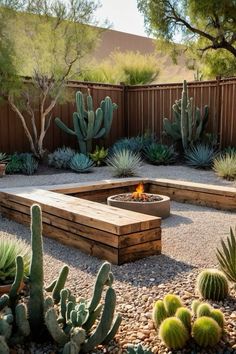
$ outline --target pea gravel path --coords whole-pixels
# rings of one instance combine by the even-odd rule
[[[163,222],[163,251],[161,256],[155,256],[120,266],[112,266],[116,281],[114,285],[117,292],[117,310],[123,314],[123,322],[116,343],[111,344],[106,353],[123,353],[125,346],[129,343],[141,343],[152,349],[154,353],[171,353],[160,342],[155,332],[150,318],[153,302],[168,292],[174,292],[182,296],[186,305],[190,305],[191,301],[195,298],[195,280],[200,268],[216,266],[215,250],[219,243],[221,237],[225,238],[228,234],[230,225],[236,225],[236,214],[188,204],[171,202],[171,216]],[[90,295],[96,273],[101,263],[98,259],[90,257],[77,250],[62,245],[52,240],[45,238],[44,242],[45,258],[45,277],[47,283],[55,277],[63,264],[68,263],[70,270],[68,285],[77,295],[85,297]],[[66,183],[111,178],[106,167],[93,174],[85,175],[77,175],[73,173],[62,173],[55,175],[48,175],[27,177],[23,176],[8,176],[0,180],[0,188],[27,185],[38,185],[58,183]],[[211,172],[193,170],[183,166],[157,167],[146,165],[140,174],[145,177],[176,178],[184,180],[198,181],[202,183],[233,185],[232,182],[221,181]],[[227,330],[224,339],[216,349],[205,351],[190,345],[191,347],[175,353],[236,353],[236,294],[232,289],[231,296],[223,303],[213,305],[223,309],[227,319]],[[4,235],[14,234],[28,242],[30,241],[30,233],[27,227],[0,217],[0,233]],[[30,353],[51,353],[50,347],[42,349],[32,349]],[[27,351],[19,349],[19,353],[27,353]],[[98,349],[96,353],[104,352]]]

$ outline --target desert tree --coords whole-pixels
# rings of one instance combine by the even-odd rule
[[[91,0],[70,0],[66,1],[54,0],[26,0],[22,2],[15,0],[0,1],[3,16],[8,13],[3,32],[8,44],[2,52],[2,57],[8,60],[10,55],[8,84],[6,79],[0,87],[2,94],[22,124],[32,152],[39,158],[43,157],[45,151],[44,146],[44,139],[50,125],[54,107],[59,102],[64,102],[68,97],[67,82],[80,72],[82,61],[95,46],[99,36],[99,30],[95,29],[94,13],[98,4]],[[22,80],[17,79],[17,74],[24,76]]]

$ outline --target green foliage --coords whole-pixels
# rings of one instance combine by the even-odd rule
[[[8,174],[23,173],[21,174],[31,175],[35,173],[37,171],[38,167],[38,162],[34,156],[30,153],[16,153],[12,155],[11,155],[8,163],[6,167],[6,173]]]
[[[236,179],[236,153],[231,153],[233,154],[226,153],[226,155],[221,155],[215,158],[214,162],[213,163],[213,169],[216,173],[217,175],[221,177],[229,180],[233,180]]]
[[[144,150],[144,155],[147,160],[153,164],[158,165],[167,165],[175,162],[176,156],[173,146],[169,146],[161,144],[155,143],[150,144],[152,145],[147,146]]]
[[[10,156],[10,160],[7,165],[6,168],[6,174],[12,174],[19,173],[21,172],[23,167],[23,163],[21,158],[19,154],[16,153]]]
[[[110,157],[108,157],[106,162],[109,167],[110,167],[112,172],[115,177],[128,177],[135,176],[137,173],[138,168],[140,168],[141,164],[141,158],[139,154],[126,149],[122,149],[124,150],[119,150],[114,152]]]
[[[166,311],[169,317],[170,316],[174,316],[178,308],[183,306],[181,300],[177,295],[171,294],[167,294],[163,299],[164,304]]]
[[[194,322],[192,329],[192,335],[194,339],[197,343],[199,345],[202,347],[214,346],[220,341],[222,333],[222,331],[220,327],[216,321],[212,318],[204,316],[199,318]]]
[[[90,171],[94,164],[94,162],[87,156],[81,153],[76,153],[72,158],[69,163],[69,166],[73,171],[81,173],[88,172]]]
[[[72,158],[75,154],[75,151],[72,149],[68,147],[63,146],[62,148],[58,148],[52,153],[48,155],[48,165],[59,169],[65,169],[69,168],[69,163]]]
[[[58,118],[55,119],[55,122],[58,127],[68,134],[76,136],[80,148],[80,152],[84,154],[90,153],[92,150],[92,140],[107,137],[110,131],[113,119],[113,111],[117,109],[117,105],[112,102],[111,98],[107,96],[104,100],[101,101],[99,109],[98,107],[94,112],[93,104],[93,100],[88,89],[87,102],[87,110],[85,110],[85,105],[83,93],[79,91],[76,94],[76,103],[77,111],[73,113],[73,119],[74,131],[68,127]]]
[[[196,286],[201,296],[206,299],[210,299],[216,301],[220,301],[227,297],[229,289],[228,284],[227,278],[225,276],[221,271],[214,269],[204,269],[198,276]],[[200,306],[199,305],[198,312],[200,308]]]
[[[141,344],[140,344],[136,346],[128,346],[127,349],[127,353],[130,354],[153,354],[152,351],[148,350],[144,348],[143,348]]]
[[[174,119],[172,123],[168,118],[164,118],[163,122],[164,132],[169,136],[175,141],[181,141],[183,148],[185,151],[191,146],[198,142],[202,141],[204,138],[204,134],[205,128],[208,122],[209,110],[208,106],[204,106],[204,113],[201,117],[201,112],[198,107],[194,107],[193,102],[193,98],[188,98],[188,92],[187,83],[184,79],[183,86],[182,97],[180,100],[176,100],[174,105],[172,107]]]
[[[216,155],[216,151],[215,150],[212,146],[205,144],[198,144],[195,146],[190,147],[186,152],[185,150],[185,156],[186,164],[195,168],[208,168],[211,166]]]
[[[107,159],[108,153],[108,149],[103,148],[105,147],[99,148],[99,147],[97,144],[94,152],[89,154],[90,157],[93,162],[95,162],[96,166],[100,167],[103,163],[104,164],[106,157]]]
[[[0,236],[0,281],[1,285],[13,282],[16,272],[16,265],[15,260],[18,255],[22,256],[24,260],[24,273],[26,277],[29,273],[30,255],[30,249],[28,245],[24,241],[17,238],[13,236]]]
[[[217,249],[217,253],[216,255],[221,268],[224,273],[229,280],[236,284],[236,230],[235,228],[235,233],[231,227],[230,229],[230,235],[231,236],[227,237],[227,241],[225,243],[222,239],[221,244],[222,248],[221,249]]]
[[[159,332],[159,335],[161,339],[168,348],[173,349],[182,349],[186,344],[189,338],[189,334],[183,323],[178,318],[174,317],[170,317],[166,319],[161,323],[161,324]]]
[[[7,164],[9,162],[9,158],[7,154],[5,153],[0,152],[0,164]]]
[[[166,319],[168,316],[165,306],[164,307],[164,302],[162,300],[158,300],[154,305],[153,309],[152,318],[156,328],[160,328],[159,327],[165,318]]]

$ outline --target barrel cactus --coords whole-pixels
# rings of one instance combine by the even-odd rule
[[[156,328],[158,328],[164,319],[166,319],[168,316],[165,308],[164,303],[162,300],[158,300],[154,305],[153,309],[152,318]]]
[[[210,314],[210,318],[211,316],[218,324],[222,329],[224,328],[225,318],[224,320],[224,315],[221,311],[217,309],[213,309]]]
[[[217,344],[220,340],[221,339],[222,331],[220,327],[216,321],[212,318],[204,316],[199,318],[194,322],[192,329],[192,335],[197,344],[203,347],[213,346]]]
[[[211,312],[212,309],[210,305],[206,303],[201,303],[198,307],[196,313],[198,318],[204,316],[210,316]]]
[[[214,269],[207,269],[202,271],[199,275],[197,279],[197,289],[202,297],[206,299],[209,299],[215,301],[220,301],[227,297],[229,290],[228,282],[226,277],[221,271]]]
[[[161,339],[168,348],[175,349],[180,349],[184,347],[189,338],[189,334],[188,331],[184,325],[181,320],[175,317],[169,317],[163,321],[160,327],[159,334],[159,335]]]
[[[169,317],[170,316],[174,316],[178,308],[183,306],[181,301],[179,297],[177,295],[171,294],[167,294],[163,299],[164,304],[166,311]]]
[[[175,317],[176,317],[181,320],[181,321],[188,330],[191,331],[191,321],[192,317],[191,313],[187,308],[183,307],[179,307],[176,312]]]
[[[201,303],[199,300],[193,300],[192,305],[191,303],[191,308],[194,315],[198,314],[197,313],[197,310],[199,306]]]

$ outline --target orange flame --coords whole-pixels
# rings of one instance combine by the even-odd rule
[[[143,183],[140,183],[136,188],[135,192],[132,193],[132,199],[146,200],[147,199],[147,195],[144,192],[144,187]]]

